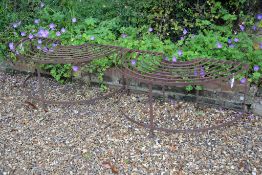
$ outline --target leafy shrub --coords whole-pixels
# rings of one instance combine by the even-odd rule
[[[234,1],[236,0],[229,1],[211,0],[204,1],[194,0],[193,1],[181,0],[173,1],[175,0],[166,0],[160,2],[155,0],[154,7],[152,8],[149,16],[151,25],[152,25],[156,33],[163,39],[170,38],[174,41],[178,40],[185,32],[196,33],[204,29],[219,29],[217,26],[222,26],[220,30],[226,27],[226,31],[231,32],[231,34],[233,30],[239,30],[239,25],[243,23],[248,26],[253,25],[253,17],[258,10],[257,8],[260,2],[257,0],[253,1],[249,0]]]
[[[127,1],[113,0],[107,1],[103,0],[96,2],[94,6],[84,4],[94,4],[95,1],[84,1],[82,5],[79,1],[65,1],[67,0],[54,1],[48,0],[42,9],[39,1],[34,1],[33,5],[28,7],[31,10],[25,12],[19,7],[20,12],[16,11],[10,19],[4,16],[3,25],[6,30],[1,35],[2,44],[0,46],[2,53],[7,54],[8,50],[8,43],[17,41],[21,39],[20,32],[26,32],[26,38],[30,32],[35,35],[41,28],[49,30],[49,34],[50,38],[59,38],[63,45],[78,45],[88,42],[103,44],[108,44],[141,50],[150,50],[165,53],[169,60],[174,56],[181,60],[190,60],[198,57],[202,57],[218,59],[239,60],[250,64],[249,81],[260,84],[262,63],[261,58],[261,50],[255,43],[261,42],[261,39],[253,38],[253,32],[247,27],[256,24],[258,31],[262,26],[261,20],[256,22],[252,16],[247,15],[243,12],[245,8],[243,4],[250,2],[246,0],[241,1],[241,5],[237,8],[238,13],[233,13],[234,8],[239,2],[235,1],[231,1],[224,6],[219,1],[211,0],[205,2],[199,1],[192,3],[188,3],[188,1],[180,0],[176,3],[169,0],[159,3],[155,0],[145,1]],[[104,71],[109,68],[118,64],[114,55],[113,56],[102,58],[94,61],[83,69],[91,73],[97,73],[103,87],[102,80]],[[53,77],[58,81],[63,83],[75,73],[71,73],[74,65],[43,65],[42,68],[50,72]],[[3,1],[3,3],[8,5],[8,9],[1,9],[6,15],[11,14],[11,10],[13,6],[9,1]],[[11,25],[20,21],[19,14],[25,15],[20,26],[14,29]],[[242,32],[239,25],[240,18],[244,23],[245,30]],[[58,37],[55,32],[61,31],[62,27],[67,31]],[[53,31],[48,29],[51,22],[57,25]],[[36,17],[40,20],[39,24],[33,24]],[[259,66],[260,70],[254,70],[254,66]],[[135,15],[128,15],[132,10]],[[192,5],[195,5],[195,11],[192,10]],[[178,50],[181,50],[183,54],[179,55]],[[72,18],[76,18],[76,22],[72,22]],[[26,3],[24,2],[20,4],[23,7]],[[149,23],[153,25],[142,25]],[[145,68],[140,65],[140,69]],[[237,38],[239,41],[233,41]],[[230,38],[232,43],[228,42]],[[232,34],[235,29],[236,33]],[[111,16],[119,16],[114,18]],[[182,35],[182,38],[177,37]]]

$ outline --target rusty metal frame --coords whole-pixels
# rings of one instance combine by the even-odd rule
[[[181,61],[175,62],[165,59],[165,54],[158,52],[146,51],[130,49],[114,46],[88,43],[76,46],[63,46],[59,45],[50,49],[49,51],[37,50],[32,43],[35,40],[40,39],[36,37],[32,40],[26,38],[15,44],[15,48],[18,48],[22,44],[28,42],[31,44],[31,49],[25,54],[20,54],[16,55],[20,61],[32,62],[38,65],[36,68],[40,97],[39,98],[32,96],[30,92],[27,94],[29,98],[42,103],[42,107],[45,108],[47,104],[61,104],[65,105],[76,104],[92,104],[99,100],[106,98],[125,91],[129,92],[128,78],[148,85],[149,119],[149,124],[137,121],[126,115],[126,113],[121,110],[122,115],[128,120],[138,125],[150,130],[150,136],[154,136],[154,131],[162,131],[170,133],[185,133],[202,132],[222,128],[230,125],[243,117],[245,111],[248,88],[248,82],[246,81],[245,85],[243,107],[242,115],[238,115],[232,120],[216,125],[204,128],[182,129],[171,129],[155,126],[155,119],[153,105],[153,86],[158,85],[162,86],[162,92],[165,99],[165,87],[193,85],[203,85],[219,80],[226,80],[230,79],[236,75],[245,71],[247,76],[249,65],[240,62],[224,60],[204,59],[196,59],[189,61]],[[95,59],[111,55],[112,54],[116,54],[117,58],[116,60],[120,62],[116,67],[122,73],[123,83],[122,87],[107,95],[87,100],[75,101],[54,101],[45,99],[40,68],[39,64],[67,64],[84,65]],[[47,45],[53,43],[53,42],[60,43],[59,41],[50,39],[41,38]],[[134,65],[130,64],[131,59],[136,61],[139,63]],[[24,86],[26,86],[26,81],[32,76],[29,76],[25,79]],[[198,101],[198,96],[199,92],[197,92],[197,103]],[[204,74],[200,72],[204,70]]]
[[[36,68],[35,72],[37,77],[38,83],[38,90],[41,97],[36,97],[31,94],[32,90],[28,92],[26,88],[27,86],[27,82],[32,76],[31,74],[25,79],[22,86],[25,88],[25,92],[28,97],[29,98],[37,102],[41,103],[42,108],[46,109],[47,105],[50,104],[66,105],[87,104],[85,105],[93,104],[99,100],[111,97],[114,95],[123,91],[123,87],[119,88],[108,94],[102,96],[84,100],[70,101],[57,101],[49,100],[45,99],[44,88],[42,81],[41,71],[40,64],[72,64],[80,66],[90,63],[90,61],[114,54],[119,54],[119,47],[88,43],[76,46],[66,46],[58,45],[56,44],[60,44],[60,41],[47,38],[40,38],[36,37],[32,39],[25,38],[16,43],[13,52],[20,61],[25,62],[31,62],[35,64]],[[43,49],[40,50],[35,47],[37,46],[31,43],[38,41],[36,40],[41,39],[42,45],[49,46],[55,43],[57,46],[46,48],[48,50],[44,51]],[[26,51],[26,53],[21,54],[17,54],[16,52],[20,46],[27,43],[30,44],[30,50]]]
[[[153,85],[158,85],[162,86],[162,92],[165,100],[165,91],[166,87],[178,86],[179,87],[189,85],[205,85],[213,82],[219,80],[223,80],[232,79],[236,75],[240,73],[246,72],[245,77],[247,78],[247,76],[249,65],[241,62],[223,60],[207,59],[195,59],[191,61],[180,61],[176,62],[170,61],[165,59],[165,55],[162,53],[142,51],[127,50],[121,58],[122,66],[118,69],[123,73],[124,82],[128,82],[127,79],[131,79],[148,85],[149,119],[149,124],[142,122],[136,120],[130,117],[122,110],[121,111],[122,115],[128,120],[133,123],[139,126],[149,129],[150,133],[150,136],[154,136],[154,131],[162,131],[170,133],[186,133],[203,132],[211,130],[218,129],[231,125],[235,122],[243,117],[246,110],[246,101],[248,89],[248,83],[246,79],[244,90],[243,110],[241,114],[236,114],[233,120],[225,122],[221,124],[201,128],[183,129],[176,128],[174,129],[170,129],[162,127],[158,127],[154,125],[155,116],[154,116],[152,88]],[[147,56],[151,57],[153,62],[154,57],[161,57],[160,64],[153,65],[151,64],[148,65],[148,71],[144,72],[140,71],[136,66],[132,66],[130,63],[131,59],[142,60]],[[201,68],[208,68],[209,70],[204,74],[200,75]],[[181,71],[186,79],[183,79],[181,75],[177,74],[173,74],[173,72],[179,73],[175,70]],[[196,76],[195,72],[196,68],[199,73]],[[197,90],[197,103],[198,101],[198,96],[199,92]],[[129,86],[125,84],[125,89]],[[147,64],[147,62],[143,62],[143,64]],[[226,64],[227,68],[223,68]],[[150,70],[153,66],[154,70]]]

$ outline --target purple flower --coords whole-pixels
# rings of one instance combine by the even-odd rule
[[[26,36],[26,32],[21,32],[21,34],[20,32],[21,36]]]
[[[47,38],[49,34],[49,31],[47,30],[41,29],[39,30],[37,35],[40,37]]]
[[[164,61],[168,61],[168,57],[164,57],[163,59]]]
[[[21,25],[21,21],[11,24],[13,25],[13,28],[16,28]]]
[[[72,68],[74,72],[75,72],[79,71],[79,67],[77,66],[73,66]]]
[[[174,56],[172,59],[173,62],[177,62],[177,58]]]
[[[37,49],[41,50],[41,46],[39,45],[37,45]]]
[[[61,34],[58,30],[58,32],[56,32],[56,36],[59,36],[57,37],[61,36]]]
[[[72,22],[74,23],[78,20],[76,18],[72,18]]]
[[[257,26],[255,25],[251,27],[253,28],[252,29],[255,31],[257,30]]]
[[[230,48],[234,48],[234,44],[230,44],[229,46]]]
[[[178,55],[181,56],[182,56],[183,53],[182,50],[178,50]]]
[[[262,49],[262,43],[260,43],[260,49]]]
[[[220,48],[218,49],[222,48],[222,44],[219,42],[217,42],[217,48]]]
[[[239,42],[239,40],[240,39],[236,38],[235,37],[234,42]]]
[[[34,22],[35,24],[39,24],[40,20],[39,19],[35,19]]]
[[[228,39],[228,43],[231,44],[232,42],[232,40],[230,39]]]
[[[149,32],[153,32],[153,28],[150,27],[148,30]]]
[[[134,66],[135,66],[137,61],[135,60],[131,60],[131,65]]]
[[[53,42],[52,47],[56,47],[57,45],[58,44],[54,43]]]
[[[49,26],[50,29],[54,30],[56,26],[54,23],[51,23]]]
[[[46,47],[44,47],[43,50],[44,52],[48,52],[48,48]]]
[[[257,17],[258,20],[261,20],[262,18],[262,14],[258,14]]]
[[[17,22],[16,24],[15,22],[13,25],[13,28],[17,28],[18,26]]]
[[[255,65],[253,68],[254,71],[257,71],[261,68],[257,65]]]
[[[204,67],[201,67],[200,71],[200,75],[201,77],[205,77],[205,72]]]
[[[194,70],[194,76],[197,76],[198,74],[196,67]]]
[[[40,4],[41,9],[42,8],[46,5],[42,2]]]
[[[9,44],[9,49],[13,51],[14,49],[14,43],[12,42],[10,43]]]
[[[183,29],[183,33],[185,36],[188,32],[186,29]]]
[[[242,31],[246,30],[245,29],[244,25],[239,25],[239,26],[241,30]]]
[[[242,78],[240,81],[241,85],[242,84],[246,83],[246,78]]]
[[[30,33],[28,36],[29,39],[33,39],[34,36],[32,36],[34,35]]]
[[[92,36],[91,35],[90,40],[95,40],[95,38],[96,37]]]
[[[19,55],[19,51],[17,51],[16,50],[15,55]]]
[[[61,30],[61,33],[65,33],[66,31],[65,27],[64,29],[63,27]]]
[[[183,35],[181,38],[180,36],[180,40],[184,40],[184,39]]]
[[[42,40],[40,39],[38,39],[38,44],[42,44]]]
[[[127,34],[121,34],[121,35],[122,38],[126,38],[127,36]]]

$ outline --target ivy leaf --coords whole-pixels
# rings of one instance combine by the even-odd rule
[[[252,75],[253,79],[256,81],[260,79],[261,75],[259,72],[254,72]]]
[[[186,89],[185,87],[186,91],[188,91],[188,92],[193,90],[193,86],[192,85],[188,85],[187,87],[186,85]]]

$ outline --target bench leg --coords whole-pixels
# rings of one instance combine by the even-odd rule
[[[42,104],[41,104],[43,109],[47,108],[46,107],[44,100],[46,100],[44,98],[44,94],[42,82],[42,78],[40,73],[40,69],[38,66],[37,70],[38,80],[38,87],[40,95],[40,99]]]
[[[149,107],[150,123],[150,132],[149,137],[152,138],[155,136],[154,133],[154,120],[153,107],[152,90],[152,86],[150,83],[149,88]]]
[[[122,81],[123,85],[122,83],[124,90],[125,92],[126,90],[128,97],[130,94],[130,92],[128,84],[127,79],[125,75],[122,75],[122,77],[123,83]]]
[[[245,84],[244,95],[243,108],[243,113],[247,113],[248,111],[246,104],[246,99],[248,95],[248,83],[247,78]]]

